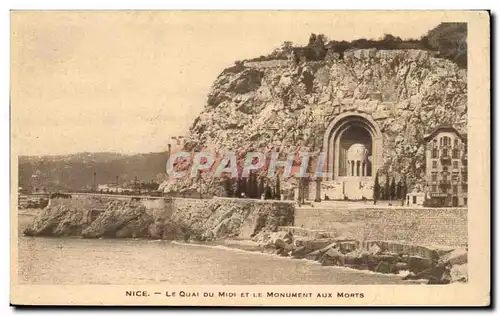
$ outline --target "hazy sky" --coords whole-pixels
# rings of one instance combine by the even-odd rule
[[[221,70],[239,60],[267,54],[286,40],[305,45],[310,33],[324,33],[331,39],[378,38],[388,33],[404,38],[419,37],[441,22],[441,15],[423,17],[416,14],[377,13],[377,20],[363,13],[315,12],[282,12],[277,14],[250,12],[157,12],[110,11],[106,12],[14,12],[11,16],[11,76],[12,138],[20,154],[34,155],[71,153],[85,151],[113,151],[127,153],[159,151],[165,150],[170,136],[185,134],[192,121],[202,110],[210,87]]]

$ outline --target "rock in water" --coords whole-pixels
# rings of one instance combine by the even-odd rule
[[[451,280],[451,282],[456,283],[454,282],[459,282],[463,283],[468,281],[468,265],[467,263],[465,264],[457,265],[453,265],[450,272]]]
[[[306,247],[302,246],[292,250],[292,251],[290,255],[295,258],[299,259],[304,258],[307,252],[307,251]]]
[[[462,265],[467,263],[468,261],[468,251],[464,248],[459,248],[447,253],[441,257],[442,261],[450,263],[452,265]]]
[[[418,256],[410,256],[408,259],[408,263],[407,265],[410,272],[417,274],[423,271],[432,267],[432,260],[427,258],[423,258]]]
[[[83,206],[79,204],[72,205],[69,201],[64,200],[59,204],[55,205],[53,203],[44,209],[23,232],[26,236],[78,236],[89,225],[92,220],[91,211],[80,206]]]

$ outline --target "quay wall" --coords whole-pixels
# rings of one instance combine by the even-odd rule
[[[401,207],[374,208],[367,207],[358,209],[314,208],[297,208],[295,212],[294,225],[305,229],[325,231],[338,236],[344,236],[363,241],[376,240],[394,241],[398,242],[422,245],[440,245],[456,247],[466,247],[468,238],[468,208],[423,208]]]

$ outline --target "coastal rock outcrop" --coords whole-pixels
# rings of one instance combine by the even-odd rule
[[[70,199],[54,199],[34,220],[24,231],[24,235],[35,236],[80,236],[88,238],[149,238],[204,241],[215,240],[225,238],[237,238],[248,239],[262,231],[276,231],[279,226],[285,226],[293,223],[294,206],[290,203],[275,201],[264,201],[245,199],[172,199],[138,200],[124,197],[115,199],[92,196]]]

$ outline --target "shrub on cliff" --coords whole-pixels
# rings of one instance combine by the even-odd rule
[[[333,53],[337,53],[342,58],[345,51],[352,49],[370,49],[372,48],[381,50],[412,49],[430,50],[439,52],[439,57],[451,60],[463,68],[467,68],[467,23],[442,23],[430,31],[420,39],[406,39],[386,33],[382,39],[367,39],[363,38],[350,41],[338,41],[332,40],[327,42],[325,35],[321,34],[317,35],[313,33],[310,36],[308,45],[304,47],[288,47],[287,51],[293,52],[294,56],[295,62],[299,62],[303,59],[310,61],[324,60],[327,55]],[[266,57],[261,55],[261,59],[272,59],[274,55],[272,54]],[[289,46],[292,42],[287,42]],[[279,56],[283,59],[283,54]]]
[[[375,179],[373,189],[373,198],[375,203],[377,202],[375,201],[379,198],[380,194],[381,186],[380,188],[379,178],[379,174],[377,170],[375,177]]]
[[[467,23],[448,23],[442,23],[435,28],[429,31],[421,40],[423,46],[428,49],[439,51],[439,57],[449,59],[453,61],[463,68],[467,67]]]

